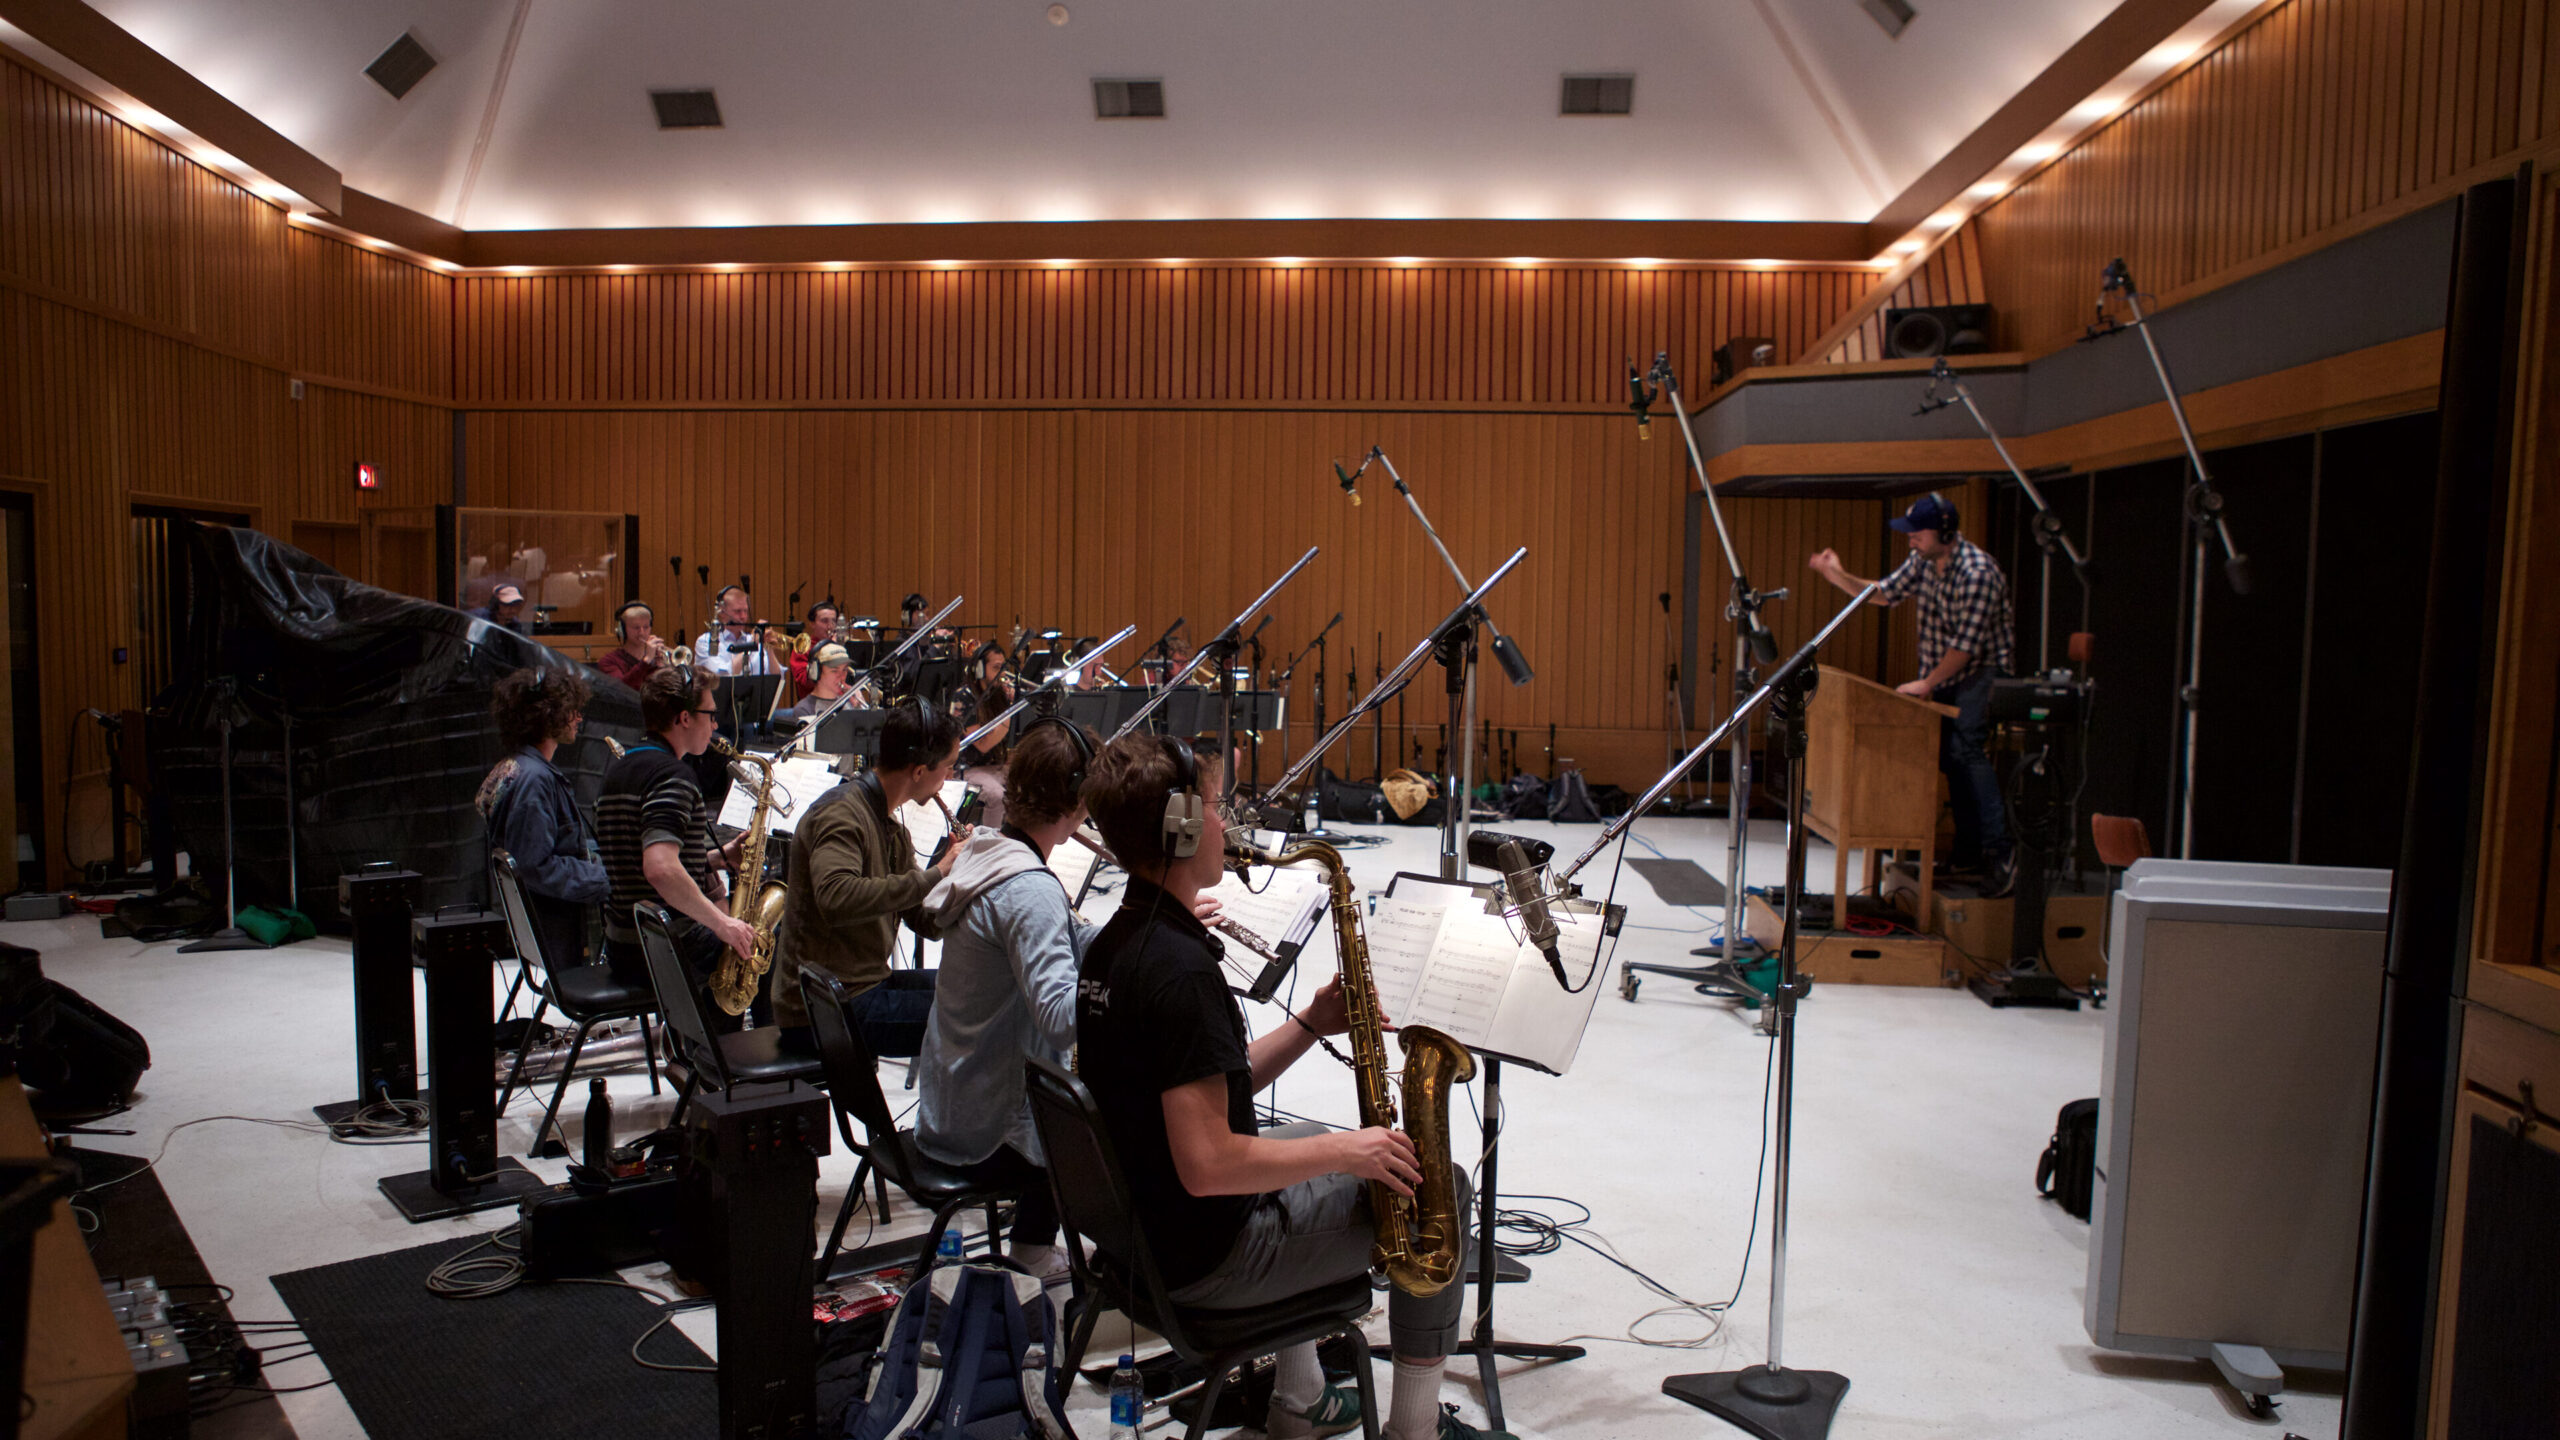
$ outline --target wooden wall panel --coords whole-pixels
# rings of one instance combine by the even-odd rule
[[[472,412],[467,437],[473,503],[632,512],[644,517],[637,574],[666,631],[701,629],[710,591],[743,573],[754,577],[759,610],[779,618],[795,585],[808,604],[832,590],[852,609],[888,616],[906,591],[966,596],[965,622],[1101,633],[1136,623],[1142,644],[1180,615],[1197,643],[1314,544],[1322,553],[1276,604],[1265,656],[1275,666],[1342,611],[1328,654],[1328,710],[1338,716],[1347,674],[1365,694],[1381,661],[1399,658],[1456,602],[1455,585],[1378,471],[1362,481],[1363,505],[1343,498],[1328,467],[1380,443],[1415,488],[1460,564],[1479,577],[1521,543],[1531,552],[1490,605],[1538,670],[1532,685],[1515,691],[1488,662],[1478,715],[1540,747],[1550,722],[1601,780],[1643,782],[1659,768],[1678,624],[1659,597],[1678,599],[1684,478],[1677,444],[1643,440],[1618,416],[1276,410],[1004,410]],[[1884,554],[1882,512],[1874,502],[1728,501],[1746,559],[1762,585],[1796,584],[1803,597],[1771,612],[1783,641],[1796,644],[1831,614],[1830,591],[1802,592],[1804,557],[1827,543],[1872,569]],[[1428,747],[1446,710],[1434,671],[1409,692],[1403,720]],[[1874,670],[1882,616],[1853,622],[1836,662]],[[1704,604],[1721,664],[1720,592]],[[1297,719],[1311,722],[1311,674],[1301,672]]]
[[[1869,268],[1404,267],[1373,265],[1164,266],[472,276],[455,281],[457,402],[472,407],[1005,404],[1615,407],[1625,403],[1624,364],[1666,348],[1703,381],[1706,355],[1729,334],[1772,334],[1789,355],[1807,346],[1877,282]]]
[[[239,512],[277,536],[330,536],[356,519],[353,461],[377,462],[391,486],[382,503],[430,502],[450,496],[451,301],[445,276],[287,225],[283,213],[25,68],[0,59],[0,486],[32,495],[43,617],[38,670],[45,775],[94,770],[101,758],[76,716],[83,707],[114,709],[140,703],[138,667],[113,659],[134,637],[130,508],[136,500]],[[47,846],[59,846],[62,786],[49,778]]]
[[[2101,266],[2121,255],[2144,290],[2166,299],[2303,253],[2444,196],[2560,141],[2560,14],[2554,0],[2289,0],[2182,73],[1977,216],[1983,277],[1999,314],[1999,348],[2038,351],[2069,341],[2087,322]]]

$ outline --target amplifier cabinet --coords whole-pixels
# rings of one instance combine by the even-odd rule
[[[2280,1365],[2343,1369],[2352,1313],[2382,999],[2390,872],[2146,859],[2127,871],[2110,924],[2112,996],[2106,1027],[2085,1319],[2092,1340],[2110,1349],[2205,1358],[2251,1347]]]

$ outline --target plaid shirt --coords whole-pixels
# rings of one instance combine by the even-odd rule
[[[1953,685],[1985,673],[2008,674],[2012,660],[2012,607],[2005,578],[1994,559],[1970,541],[1959,537],[1945,571],[1915,551],[1881,583],[1880,593],[1887,604],[1896,604],[1916,594],[1919,600],[1918,659],[1924,678],[1949,648],[1963,649],[1969,657],[1967,664],[1946,683]]]

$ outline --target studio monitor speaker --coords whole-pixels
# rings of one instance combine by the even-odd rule
[[[1886,358],[1916,358],[1983,353],[1991,351],[1992,307],[1984,304],[1951,305],[1887,309],[1884,318],[1884,354]]]

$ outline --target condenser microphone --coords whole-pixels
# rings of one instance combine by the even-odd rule
[[[1629,407],[1635,415],[1640,439],[1649,439],[1650,407],[1659,392],[1647,388],[1643,375],[1630,357],[1627,362],[1627,379],[1630,397]]]
[[[1530,942],[1543,954],[1560,986],[1568,990],[1572,988],[1561,959],[1558,930],[1539,882],[1538,873],[1518,839],[1505,839],[1497,847],[1506,890],[1518,909]]]
[[[2120,257],[2110,261],[2102,270],[2100,294],[2095,304],[2093,323],[2084,330],[2083,342],[2098,339],[2125,328],[2109,314],[2107,309],[2109,297],[2120,292],[2131,296],[2133,287],[2126,262]]]
[[[2227,581],[2234,594],[2245,597],[2251,593],[2251,581],[2248,556],[2244,553],[2234,551],[2227,556],[2224,566]]]
[[[1361,504],[1361,498],[1356,489],[1357,472],[1345,471],[1338,461],[1332,462],[1332,467],[1340,486],[1355,507]]]

